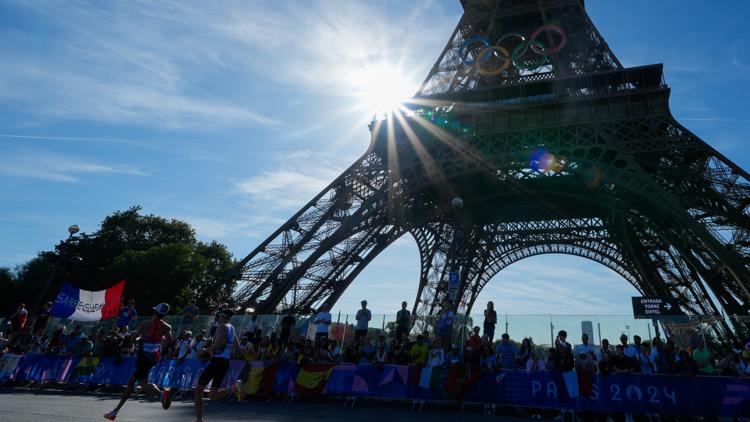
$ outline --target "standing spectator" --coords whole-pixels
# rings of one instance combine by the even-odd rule
[[[121,308],[118,318],[117,322],[117,326],[120,330],[124,327],[128,327],[137,317],[137,312],[135,308],[135,299],[131,297],[128,301],[128,305]]]
[[[693,349],[692,357],[696,364],[701,375],[711,375],[716,374],[712,362],[712,357],[711,353],[707,348],[702,338],[699,337],[697,347],[694,351]]]
[[[399,365],[408,365],[410,358],[409,351],[406,350],[406,345],[402,343],[397,346],[397,347],[393,356],[393,360],[394,364]]]
[[[441,342],[447,346],[450,342],[452,330],[454,316],[453,312],[450,308],[450,304],[448,301],[444,301],[441,305],[441,309],[438,315],[438,334],[441,338]]]
[[[371,313],[369,309],[367,309],[367,301],[362,299],[361,304],[361,308],[356,314],[355,318],[357,322],[356,324],[355,337],[357,339],[368,336],[367,335],[369,323],[371,319]]]
[[[574,354],[577,360],[580,355],[584,354],[589,355],[596,365],[596,359],[597,361],[595,350],[593,345],[589,344],[589,337],[587,333],[583,333],[581,339],[583,344],[576,345]]]
[[[464,354],[466,362],[475,365],[480,365],[481,352],[482,340],[479,334],[480,332],[480,327],[476,326],[473,328],[473,332],[466,344]]]
[[[191,353],[192,339],[192,332],[188,330],[183,331],[181,336],[177,343],[176,352],[176,358],[181,361],[185,360],[189,357]]]
[[[557,371],[559,366],[559,355],[557,349],[551,347],[548,351],[547,356],[545,360],[545,370],[550,371]]]
[[[625,346],[621,344],[616,346],[615,355],[612,359],[610,367],[613,373],[629,373],[633,372],[634,360],[624,355]]]
[[[25,307],[25,303],[20,303],[17,308],[9,317],[10,322],[11,326],[11,333],[16,333],[20,332],[24,328],[25,328],[28,316],[28,312]]]
[[[205,335],[206,331],[202,329],[197,332],[195,337],[192,342],[190,349],[191,349],[189,359],[198,359],[201,351],[205,348],[206,344]]]
[[[321,309],[314,319],[313,323],[316,324],[316,331],[315,338],[317,342],[321,338],[327,338],[329,331],[329,326],[332,321],[332,317],[330,313],[322,309]]]
[[[248,336],[248,337],[251,341],[255,339],[256,337],[256,332],[258,331],[259,327],[258,315],[257,314],[253,314],[250,321],[247,326],[244,334]]]
[[[297,322],[291,312],[288,312],[286,316],[281,320],[281,332],[280,339],[282,344],[287,343],[291,334],[291,331]]]
[[[401,305],[401,310],[397,312],[396,317],[396,338],[401,339],[405,333],[407,337],[410,330],[411,322],[411,316],[410,311],[406,309],[407,307],[407,303],[405,300]]]
[[[698,366],[695,361],[688,352],[683,350],[678,353],[679,358],[675,366],[675,374],[680,375],[685,375],[692,376],[698,374]]]
[[[497,361],[496,356],[492,349],[491,345],[487,344],[482,346],[482,352],[480,360],[480,367],[489,371],[494,371],[496,366]]]
[[[83,339],[84,335],[82,332],[82,328],[83,328],[81,324],[77,324],[74,328],[74,330],[67,338],[66,342],[65,351],[67,354],[71,354],[75,353],[76,348],[79,342]]]
[[[50,311],[53,306],[53,302],[47,302],[38,310],[34,320],[33,327],[32,331],[35,333],[46,328],[46,326],[50,317]]]
[[[489,338],[490,343],[492,343],[494,338],[495,328],[497,321],[497,314],[494,308],[494,304],[491,300],[487,303],[487,307],[484,313],[484,319],[483,326],[484,330],[483,334]]]
[[[559,361],[558,370],[565,372],[570,371],[574,369],[574,357],[572,347],[567,341],[567,332],[564,330],[560,330],[557,337],[555,341],[555,346],[558,352],[559,357]]]
[[[518,350],[514,342],[510,341],[509,335],[505,332],[501,337],[501,341],[496,348],[496,352],[498,356],[497,360],[501,369],[516,369],[515,358],[518,352]]]
[[[601,342],[601,347],[598,353],[597,359],[598,363],[599,371],[602,374],[608,374],[611,370],[611,361],[614,354],[613,350],[609,343],[608,339],[603,339]]]
[[[516,367],[521,368],[526,368],[526,362],[530,359],[533,348],[533,344],[529,338],[524,338],[521,345],[520,349],[516,355]]]
[[[191,300],[186,308],[184,308],[181,317],[179,332],[188,331],[192,329],[192,325],[199,314],[200,310],[196,305],[196,300]]]
[[[412,365],[420,366],[424,366],[426,364],[428,356],[428,346],[424,342],[424,337],[418,334],[416,343],[411,347],[410,356],[410,361]]]
[[[675,344],[671,339],[667,339],[666,343],[659,349],[656,358],[656,369],[658,373],[663,374],[670,374],[674,373],[676,357],[675,350]]]
[[[631,359],[634,368],[640,365],[639,359],[640,353],[640,349],[633,345],[628,345],[628,335],[622,334],[620,338],[621,345],[623,346],[623,353],[625,357]],[[638,338],[638,342],[640,342],[640,338]]]

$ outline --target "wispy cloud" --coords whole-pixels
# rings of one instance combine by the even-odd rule
[[[125,165],[111,165],[86,160],[72,156],[35,151],[26,151],[18,153],[7,154],[0,163],[0,175],[23,178],[27,178],[66,183],[78,182],[82,176],[97,174],[116,174],[138,176],[149,176],[135,166]]]

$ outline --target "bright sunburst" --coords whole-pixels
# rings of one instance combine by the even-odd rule
[[[413,95],[417,85],[407,74],[397,67],[382,63],[371,65],[358,71],[352,78],[352,86],[356,87],[354,94],[355,98],[362,102],[367,111],[371,115],[382,116],[399,109],[405,101]]]

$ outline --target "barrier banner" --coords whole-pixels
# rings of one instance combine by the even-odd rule
[[[733,418],[750,416],[750,380],[725,377],[690,377],[661,375],[615,374],[594,377],[581,384],[577,373],[544,372],[529,374],[523,371],[483,371],[477,368],[423,368],[393,365],[376,366],[368,364],[314,365],[298,365],[293,362],[257,362],[231,361],[229,371],[222,384],[226,386],[241,377],[245,379],[245,392],[250,395],[285,394],[379,397],[400,399],[453,400],[514,406],[639,414],[714,416]],[[11,378],[18,381],[51,381],[115,385],[124,385],[133,372],[135,358],[85,358],[65,356],[9,355],[0,358],[0,379]],[[148,379],[157,384],[182,389],[193,389],[201,372],[208,363],[196,360],[164,360],[153,368]]]
[[[0,357],[0,381],[5,381],[11,378],[19,362],[23,355],[20,355],[8,353]]]

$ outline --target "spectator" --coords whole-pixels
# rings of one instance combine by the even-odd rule
[[[491,300],[487,303],[487,307],[484,312],[484,316],[483,327],[484,329],[483,334],[489,338],[491,344],[494,338],[494,337],[497,320],[497,314],[494,308],[494,304]]]
[[[445,359],[446,363],[447,364],[452,367],[456,367],[462,364],[463,360],[463,356],[457,344],[453,343],[451,347],[451,351],[448,354]]]
[[[393,360],[394,364],[399,365],[408,365],[410,360],[410,356],[404,343],[398,345],[395,352],[393,356]]]
[[[404,335],[408,335],[411,325],[411,316],[410,311],[406,309],[407,307],[407,303],[405,300],[401,305],[401,310],[398,311],[396,315],[396,338],[401,339]]]
[[[0,354],[4,353],[7,347],[8,343],[8,339],[6,338],[5,337],[3,332],[1,330],[0,332]]]
[[[199,359],[199,354],[206,346],[205,336],[206,332],[205,330],[199,330],[196,335],[196,336],[191,343],[190,349],[190,354],[189,359]]]
[[[28,316],[28,312],[25,307],[25,303],[20,303],[17,308],[9,317],[11,328],[11,334],[20,332],[24,328],[25,328]]]
[[[678,356],[678,360],[675,365],[675,374],[679,375],[683,375],[692,376],[698,374],[698,366],[695,361],[688,352],[683,350],[679,352]]]
[[[183,332],[191,329],[196,317],[198,317],[200,310],[196,305],[196,300],[191,300],[186,308],[182,312],[180,325],[179,332]]]
[[[84,336],[82,332],[82,324],[78,324],[74,327],[74,331],[67,337],[65,345],[65,352],[68,354],[74,354],[77,346]]]
[[[548,351],[547,356],[545,360],[545,369],[548,371],[557,371],[559,367],[560,360],[558,350],[555,348],[549,348]]]
[[[444,301],[441,305],[441,309],[438,315],[438,334],[441,338],[441,342],[446,345],[446,346],[450,344],[454,315],[453,311],[450,308],[450,304],[448,301]]]
[[[494,371],[497,365],[497,359],[495,354],[492,349],[491,345],[487,344],[481,345],[481,350],[480,367],[489,371]]]
[[[518,350],[514,342],[510,341],[508,333],[504,333],[501,337],[501,342],[497,345],[496,349],[497,357],[498,362],[501,369],[516,369],[515,358],[518,352]]]
[[[388,354],[384,344],[377,344],[376,351],[373,360],[373,365],[377,368],[382,370],[383,366],[388,363]]]
[[[524,338],[522,341],[521,347],[516,356],[516,367],[521,368],[526,368],[526,362],[530,359],[533,348],[532,341],[528,338]]]
[[[633,372],[634,360],[624,355],[625,347],[621,344],[616,346],[615,351],[615,355],[612,359],[611,368],[612,372],[617,373],[629,373]]]
[[[473,329],[473,333],[467,342],[464,355],[467,363],[475,365],[479,365],[480,363],[482,340],[479,334],[480,332],[480,327],[476,326]]]
[[[82,356],[92,356],[94,347],[91,337],[90,337],[85,334],[83,334],[80,339],[80,340],[76,346],[74,351],[75,355]]]
[[[257,314],[253,314],[252,316],[251,314],[251,319],[246,328],[246,330],[244,334],[246,334],[250,340],[250,341],[254,341],[256,338],[256,332],[258,331],[259,327],[258,315]]]
[[[611,370],[611,362],[614,355],[613,349],[610,345],[608,339],[603,339],[601,343],[601,347],[598,353],[597,359],[598,363],[599,372],[602,374],[608,374]]]
[[[623,346],[623,350],[624,356],[632,360],[632,367],[635,368],[639,366],[640,362],[638,361],[640,354],[640,346],[636,347],[635,345],[628,345],[628,335],[622,334],[620,338],[621,345]],[[640,337],[636,336],[635,335],[634,339],[635,341],[637,337],[637,343],[640,343]]]
[[[696,364],[700,373],[703,375],[711,375],[716,374],[712,362],[712,357],[711,353],[707,348],[702,338],[699,337],[697,347],[694,351],[693,349],[692,357]]]
[[[361,308],[356,314],[355,318],[357,322],[355,332],[355,338],[359,339],[360,338],[367,336],[369,322],[371,319],[371,313],[369,309],[367,309],[367,301],[362,299],[361,304]]]
[[[565,372],[570,371],[574,369],[574,358],[573,354],[572,347],[567,341],[567,332],[564,330],[560,330],[556,339],[555,340],[555,348],[557,349],[559,358],[558,370]]]
[[[120,355],[120,345],[123,339],[119,336],[117,328],[110,331],[104,338],[102,341],[101,350],[101,357],[114,357]]]
[[[535,350],[531,350],[530,356],[525,365],[525,369],[528,374],[530,374],[544,371],[546,366],[544,362],[540,359],[538,354]]]
[[[321,309],[315,318],[313,322],[316,326],[316,333],[315,338],[317,342],[321,338],[328,338],[329,326],[332,322],[332,318],[330,313],[326,311]]]
[[[53,306],[53,302],[47,302],[38,310],[33,325],[32,331],[36,333],[37,332],[45,329],[47,324],[50,317],[50,312]]]
[[[432,343],[432,339],[430,337],[430,333],[428,330],[424,330],[423,333],[423,339],[425,343],[426,345],[427,343],[428,348],[431,348]]]
[[[744,370],[741,359],[740,360],[740,355],[733,350],[728,349],[725,354],[724,358],[719,361],[717,367],[717,371],[719,375],[724,376],[738,377],[744,375]]]
[[[676,349],[674,342],[669,338],[664,345],[659,349],[655,360],[656,372],[662,374],[674,374],[676,357],[675,349]]]
[[[578,356],[582,354],[590,354],[595,363],[596,359],[595,351],[594,347],[589,343],[589,337],[587,333],[583,333],[581,339],[583,344],[576,345],[575,350],[575,355]]]
[[[399,338],[399,345],[403,345],[407,348],[409,347],[410,343],[408,333],[401,333],[400,337]]]
[[[444,350],[442,349],[440,339],[436,339],[433,343],[432,347],[429,352],[429,356],[427,365],[432,367],[441,366],[445,363],[445,359]]]
[[[127,306],[122,307],[119,314],[117,322],[117,327],[121,329],[124,327],[128,327],[137,317],[137,312],[135,308],[135,298],[129,298]]]
[[[181,361],[186,359],[190,356],[191,352],[192,340],[192,332],[188,330],[184,330],[181,335],[177,342],[177,346],[175,349],[176,353],[174,357]]]
[[[416,343],[411,347],[410,354],[410,361],[412,365],[419,366],[424,366],[427,361],[429,351],[427,346],[424,341],[424,337],[418,334]]]
[[[291,333],[292,329],[295,325],[296,321],[294,317],[291,312],[288,312],[281,321],[281,331],[280,340],[282,344],[286,344],[289,340]]]

